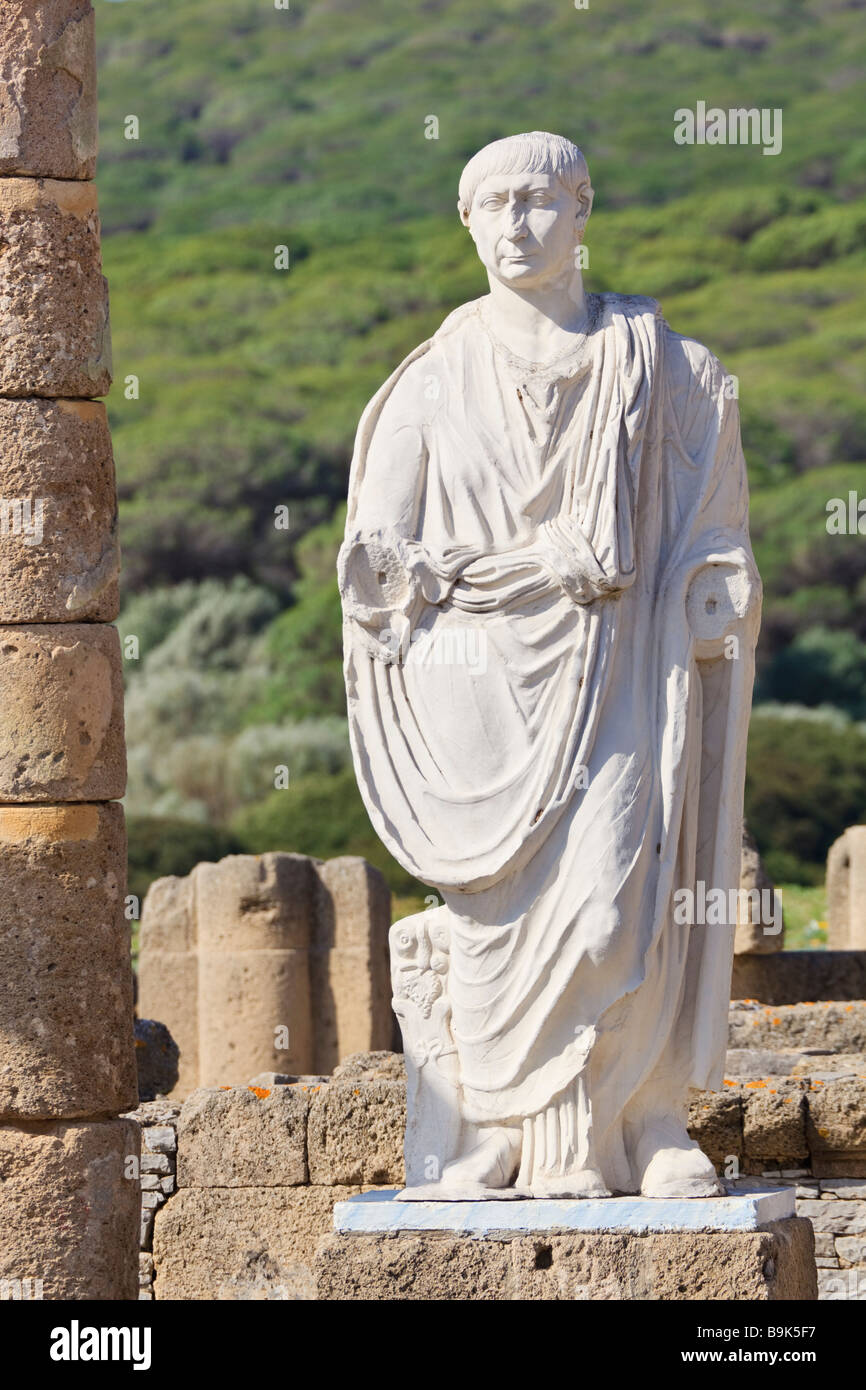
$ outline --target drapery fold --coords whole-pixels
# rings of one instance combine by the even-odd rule
[[[737,881],[744,752],[759,585],[748,542],[746,485],[735,406],[725,395],[723,370],[705,349],[671,334],[653,301],[606,294],[591,299],[591,326],[578,351],[545,371],[502,350],[486,328],[483,300],[461,308],[391,376],[362,417],[352,466],[346,539],[340,558],[350,730],[359,785],[375,828],[396,860],[442,893],[450,925],[449,996],[465,1117],[470,1123],[526,1119],[590,1074],[596,1132],[616,1165],[626,1107],[661,1068],[705,1086],[718,1079],[734,931],[674,927],[670,895],[699,872],[723,888]],[[686,607],[696,575],[719,568],[747,576],[746,599],[730,620],[743,637],[738,659],[699,658]],[[567,1116],[561,1130],[580,1149]],[[714,813],[701,786],[719,798]]]

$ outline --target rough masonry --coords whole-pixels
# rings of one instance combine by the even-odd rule
[[[136,1102],[129,925],[124,914],[126,847],[122,798],[126,781],[120,648],[116,630],[118,557],[114,468],[105,408],[97,399],[111,384],[107,288],[101,271],[99,218],[94,183],[97,120],[92,6],[88,0],[7,0],[0,14],[0,315],[4,347],[0,369],[0,877],[0,1279],[8,1287],[40,1288],[43,1299],[129,1299],[137,1297],[139,1127],[120,1115]]]

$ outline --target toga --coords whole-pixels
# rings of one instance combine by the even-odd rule
[[[649,1095],[676,1105],[689,1086],[709,1089],[722,1083],[734,926],[678,924],[672,894],[683,886],[737,887],[746,736],[761,589],[748,539],[746,475],[731,381],[708,349],[671,331],[653,300],[605,293],[588,297],[588,329],[559,361],[536,365],[517,357],[495,337],[485,318],[485,298],[461,307],[398,368],[369,404],[359,427],[351,474],[346,538],[340,556],[350,730],[359,785],[373,825],[395,859],[441,894],[449,938],[447,997],[461,1113],[467,1123],[523,1126],[522,1180],[590,1147],[611,1187],[629,1191],[628,1119]]]

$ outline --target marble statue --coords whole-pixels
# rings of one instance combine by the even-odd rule
[[[678,889],[738,885],[745,750],[761,587],[749,544],[747,483],[732,380],[707,348],[671,331],[651,298],[585,291],[578,262],[593,195],[584,155],[564,137],[535,131],[496,141],[470,159],[460,181],[458,211],[489,277],[489,294],[456,309],[396,370],[367,406],[358,430],[339,571],[345,623],[345,670],[355,771],[371,820],[393,857],[436,892],[435,905],[391,928],[392,977],[409,1078],[405,1200],[494,1197],[711,1196],[721,1191],[714,1168],[686,1132],[688,1089],[721,1086],[735,922],[683,922],[671,905]]]

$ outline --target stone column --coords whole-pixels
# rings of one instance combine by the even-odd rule
[[[267,853],[260,856],[232,855],[215,864],[201,863],[192,872],[198,943],[198,1035],[199,1085],[243,1084],[262,1070],[302,1075],[313,1071],[313,1039],[309,976],[310,919],[313,878],[312,862],[303,855]]]
[[[137,1297],[138,1127],[118,1115],[136,1104],[129,924],[124,913],[126,842],[121,798],[125,789],[121,656],[116,629],[118,560],[114,466],[103,396],[110,384],[107,286],[102,276],[95,186],[96,114],[92,7],[88,0],[5,0],[0,17],[0,312],[4,349],[0,359],[0,879],[0,1280],[18,1281],[45,1299],[133,1299]]]
[[[389,1049],[394,1033],[388,949],[390,893],[384,877],[361,858],[346,856],[323,863],[298,854],[276,853],[229,856],[215,864],[201,863],[186,877],[159,878],[149,888],[142,915],[139,966],[139,1014],[165,1023],[181,1050],[176,1097],[185,1097],[198,1086],[241,1085],[265,1071],[294,1075],[330,1073],[347,1054]]]
[[[388,945],[391,899],[385,878],[361,857],[345,856],[316,865],[318,879],[311,960],[311,989],[313,1008],[315,1071],[330,1074],[343,1058],[355,1053],[390,1049],[395,1041]]]
[[[866,950],[866,825],[850,826],[831,846],[827,860],[828,944],[830,948],[840,950]]]
[[[138,1012],[140,1018],[150,1018],[166,1025],[179,1050],[178,1078],[173,1094],[184,1098],[199,1085],[199,1038],[197,922],[195,912],[192,875],[163,877],[152,883],[146,895],[141,915],[138,972]]]

